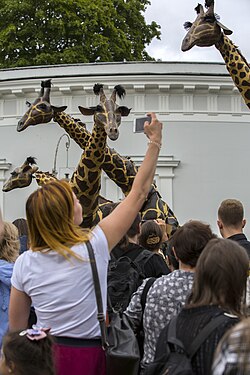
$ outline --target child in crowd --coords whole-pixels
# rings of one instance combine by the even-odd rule
[[[22,331],[14,332],[10,332],[4,336],[0,364],[0,375],[7,375],[11,374],[15,375],[26,375],[30,374],[35,375],[55,375],[52,351],[53,340],[46,329],[39,329],[33,325],[33,328]]]

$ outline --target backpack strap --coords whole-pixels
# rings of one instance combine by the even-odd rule
[[[213,319],[205,326],[194,340],[192,343],[188,352],[188,353],[191,359],[192,358],[205,340],[209,337],[209,335],[227,319],[224,314],[218,316]]]
[[[179,315],[175,316],[170,320],[167,331],[167,342],[170,344],[176,345],[180,348],[185,352],[187,353],[187,352],[183,344],[176,336],[176,332],[177,320],[178,316]]]
[[[155,253],[145,249],[143,250],[139,253],[139,254],[134,260],[134,262],[140,266],[141,268],[141,264],[144,268],[145,265],[149,260]],[[142,265],[141,263],[142,261]]]
[[[200,332],[196,338],[194,340],[191,345],[189,350],[186,349],[183,344],[176,336],[176,331],[177,321],[178,315],[177,315],[170,320],[167,333],[167,342],[171,344],[176,345],[189,355],[188,356],[192,358],[195,354],[202,344],[208,337],[221,323],[225,322],[225,318],[227,318],[223,315],[220,315],[211,320]]]
[[[157,278],[152,277],[148,279],[144,287],[141,297],[142,314],[142,316],[143,316],[145,308],[147,296],[148,292],[150,288],[153,284],[156,279]]]

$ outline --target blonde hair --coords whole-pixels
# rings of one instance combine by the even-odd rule
[[[0,259],[2,259],[6,261],[11,263],[15,262],[15,261],[19,255],[20,244],[19,240],[18,231],[15,225],[9,222],[4,222],[3,225],[4,223],[3,235],[0,244]]]
[[[85,229],[85,230],[74,224],[74,203],[72,190],[68,182],[64,181],[53,181],[44,185],[29,196],[26,205],[26,213],[28,224],[31,251],[41,251],[45,249],[53,250],[68,259],[72,256],[79,259],[79,256],[74,253],[71,249],[72,246],[83,242],[87,242],[90,235],[90,231]]]

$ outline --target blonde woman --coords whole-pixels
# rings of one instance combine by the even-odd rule
[[[14,263],[17,258],[19,254],[19,247],[20,247],[17,228],[12,224],[8,222],[3,222],[3,228],[2,237],[0,240],[0,348],[2,344],[2,337],[6,332],[8,328],[8,310],[10,294],[11,282],[11,278],[13,270]]]
[[[59,375],[105,375],[106,369],[105,354],[101,346],[99,324],[97,318],[97,310],[92,273],[86,244],[89,240],[93,248],[100,280],[103,305],[104,312],[106,310],[107,290],[107,271],[109,259],[109,252],[126,233],[146,199],[153,179],[161,145],[162,131],[162,125],[157,119],[154,113],[151,113],[152,123],[145,122],[144,131],[149,139],[147,152],[133,183],[132,189],[125,199],[105,218],[91,231],[83,231],[79,226],[82,220],[82,207],[66,181],[58,181],[47,184],[31,194],[26,203],[26,215],[28,223],[30,244],[31,249],[21,255],[15,265],[12,280],[12,287],[10,305],[10,330],[19,330],[27,328],[31,300],[35,306],[39,327],[51,327],[51,333],[56,339],[55,349],[57,370]]]

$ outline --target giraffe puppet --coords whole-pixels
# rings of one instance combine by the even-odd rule
[[[205,47],[215,45],[221,54],[226,64],[227,69],[230,75],[249,109],[250,109],[250,67],[248,63],[237,47],[227,36],[233,33],[218,21],[218,17],[214,12],[214,0],[205,0],[205,7],[208,8],[206,12],[200,3],[195,9],[197,13],[197,18],[193,23],[189,22],[184,23],[184,27],[189,30],[183,40],[181,49],[185,52],[189,50],[194,46]]]
[[[89,142],[91,135],[86,129],[86,126],[79,120],[73,118],[64,112],[58,111],[56,107],[50,105],[50,91],[51,83],[49,79],[48,81],[42,82],[42,86],[46,86],[46,103],[44,103],[43,109],[45,113],[40,113],[40,107],[39,110],[40,118],[38,115],[36,105],[30,105],[29,109],[19,122],[17,131],[21,131],[25,129],[29,126],[39,124],[42,118],[46,118],[48,123],[48,118],[52,119],[59,124],[80,147],[84,150]],[[106,144],[104,159],[102,167],[110,179],[114,181],[121,189],[126,196],[128,194],[132,186],[137,170],[137,169],[131,159],[123,157],[112,148],[109,148]],[[169,234],[179,225],[175,216],[165,201],[164,203],[156,187],[153,183],[147,199],[141,211],[143,220],[162,218],[166,221],[168,225],[168,230]],[[125,107],[118,107],[118,110],[114,107],[113,112],[116,113],[116,121],[120,124],[120,114],[127,115],[130,110]],[[81,107],[81,111],[87,114],[93,114],[93,109],[88,109]],[[114,105],[114,93],[111,97],[113,105]],[[125,94],[125,90],[119,92]],[[101,100],[105,103],[105,98]],[[38,101],[41,105],[41,100]]]

